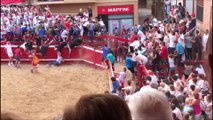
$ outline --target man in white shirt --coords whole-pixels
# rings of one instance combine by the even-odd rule
[[[123,68],[123,71],[119,73],[116,73],[120,76],[116,79],[120,82],[122,89],[124,87],[124,83],[126,78],[126,68]]]
[[[169,52],[168,50],[169,54],[173,53],[172,54],[174,53],[176,44],[175,43],[176,39],[175,32],[171,33],[173,34],[169,34]]]
[[[140,63],[140,64],[144,63],[142,64],[146,65],[148,61],[148,59],[146,56],[139,54],[138,53],[138,52],[135,53],[136,57],[135,55],[136,59],[136,61]]]
[[[198,81],[197,82],[197,87],[201,90],[199,91],[204,92],[208,91],[208,85],[207,81],[206,81],[203,79],[201,74],[200,73],[197,77]]]
[[[183,120],[183,117],[181,112],[179,108],[177,106],[176,108],[174,104],[172,104],[172,111],[176,116],[179,120]]]
[[[207,51],[206,50],[206,45],[208,40],[209,34],[209,30],[207,28],[203,36],[202,44],[203,48],[203,52]]]
[[[138,48],[141,44],[142,43],[138,40],[135,40],[134,42],[129,45],[130,46],[134,48],[134,49],[138,49]]]
[[[180,43],[183,47],[184,49],[185,47],[185,42],[184,35],[182,31],[180,31],[180,37],[178,39],[178,43]]]
[[[10,41],[9,40],[5,46],[5,50],[9,58],[8,66],[9,65],[10,66],[14,66],[13,61],[13,55],[12,46]]]
[[[138,30],[138,36],[140,37],[141,41],[141,43],[145,43],[144,42],[146,38],[145,34],[140,30]]]

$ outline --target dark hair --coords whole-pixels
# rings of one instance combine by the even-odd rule
[[[193,92],[195,89],[195,85],[191,85],[190,88]]]
[[[113,81],[116,81],[115,77],[111,77],[112,82]]]
[[[129,85],[131,85],[131,80],[128,80],[127,83]]]
[[[165,94],[166,97],[169,98],[171,97],[171,93],[168,91],[166,91]]]
[[[85,95],[80,98],[77,103],[74,107],[69,107],[65,109],[63,117],[63,120],[132,120],[130,111],[125,101],[120,98],[117,96],[110,94],[106,94],[102,93],[104,94],[99,94]]]
[[[126,72],[126,67],[125,68],[124,66],[123,71]]]
[[[152,78],[149,76],[147,78],[148,81],[151,81]]]

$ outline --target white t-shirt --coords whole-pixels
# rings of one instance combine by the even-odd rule
[[[133,87],[131,86],[127,86],[121,89],[123,90],[127,90],[125,91],[129,90],[131,95],[133,92]]]
[[[158,83],[158,81],[157,83],[158,79],[156,75],[150,75],[151,79],[151,83],[159,84]]]
[[[64,38],[68,38],[68,32],[69,31],[65,30],[61,33],[61,37]]]
[[[139,62],[143,62],[143,63],[145,66],[148,61],[148,58],[145,56],[140,54],[136,56],[136,60]]]
[[[166,34],[164,37],[164,40],[163,40],[168,48],[169,44],[169,38]]]
[[[209,34],[205,34],[204,33],[202,42],[203,48],[204,53],[206,50],[206,45],[208,40]]]
[[[124,82],[126,78],[126,72],[122,72],[118,73],[120,74],[118,78],[118,79],[120,82]]]
[[[180,120],[184,120],[183,119],[180,109],[176,107],[172,112],[175,113],[176,117]]]
[[[140,45],[140,41],[136,40],[134,42],[129,45],[135,48],[133,49],[138,49],[138,48]]]
[[[145,43],[144,42],[146,38],[145,34],[140,30],[138,31],[138,35],[139,35],[141,39],[141,43]]]
[[[199,66],[201,67],[198,67],[194,70],[198,72],[198,74],[203,74],[205,77],[206,75],[202,65]]]
[[[62,56],[58,56],[56,61],[60,64],[61,64],[63,60]]]
[[[172,68],[176,67],[174,63],[174,58],[172,58],[168,57],[169,65],[170,68]]]
[[[208,90],[208,85],[207,81],[205,81],[202,79],[200,79],[197,83],[197,85],[199,89]]]
[[[181,34],[178,40],[178,43],[182,43],[180,44],[184,47],[182,48],[185,48],[185,43],[184,36],[185,35]]]
[[[7,53],[9,57],[12,57],[13,55],[12,48],[11,44],[6,44],[5,47]]]
[[[169,47],[174,48],[175,48],[175,46],[176,36],[169,34]]]

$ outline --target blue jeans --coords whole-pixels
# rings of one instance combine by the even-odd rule
[[[49,65],[54,65],[58,66],[60,64],[56,61],[52,61],[54,62],[50,62]]]
[[[89,30],[89,34],[88,37],[89,35],[89,40],[92,41],[93,41],[94,37],[94,30]]]

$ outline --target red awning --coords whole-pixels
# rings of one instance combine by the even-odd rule
[[[1,5],[8,5],[13,4],[24,3],[26,1],[24,0],[1,0]]]

